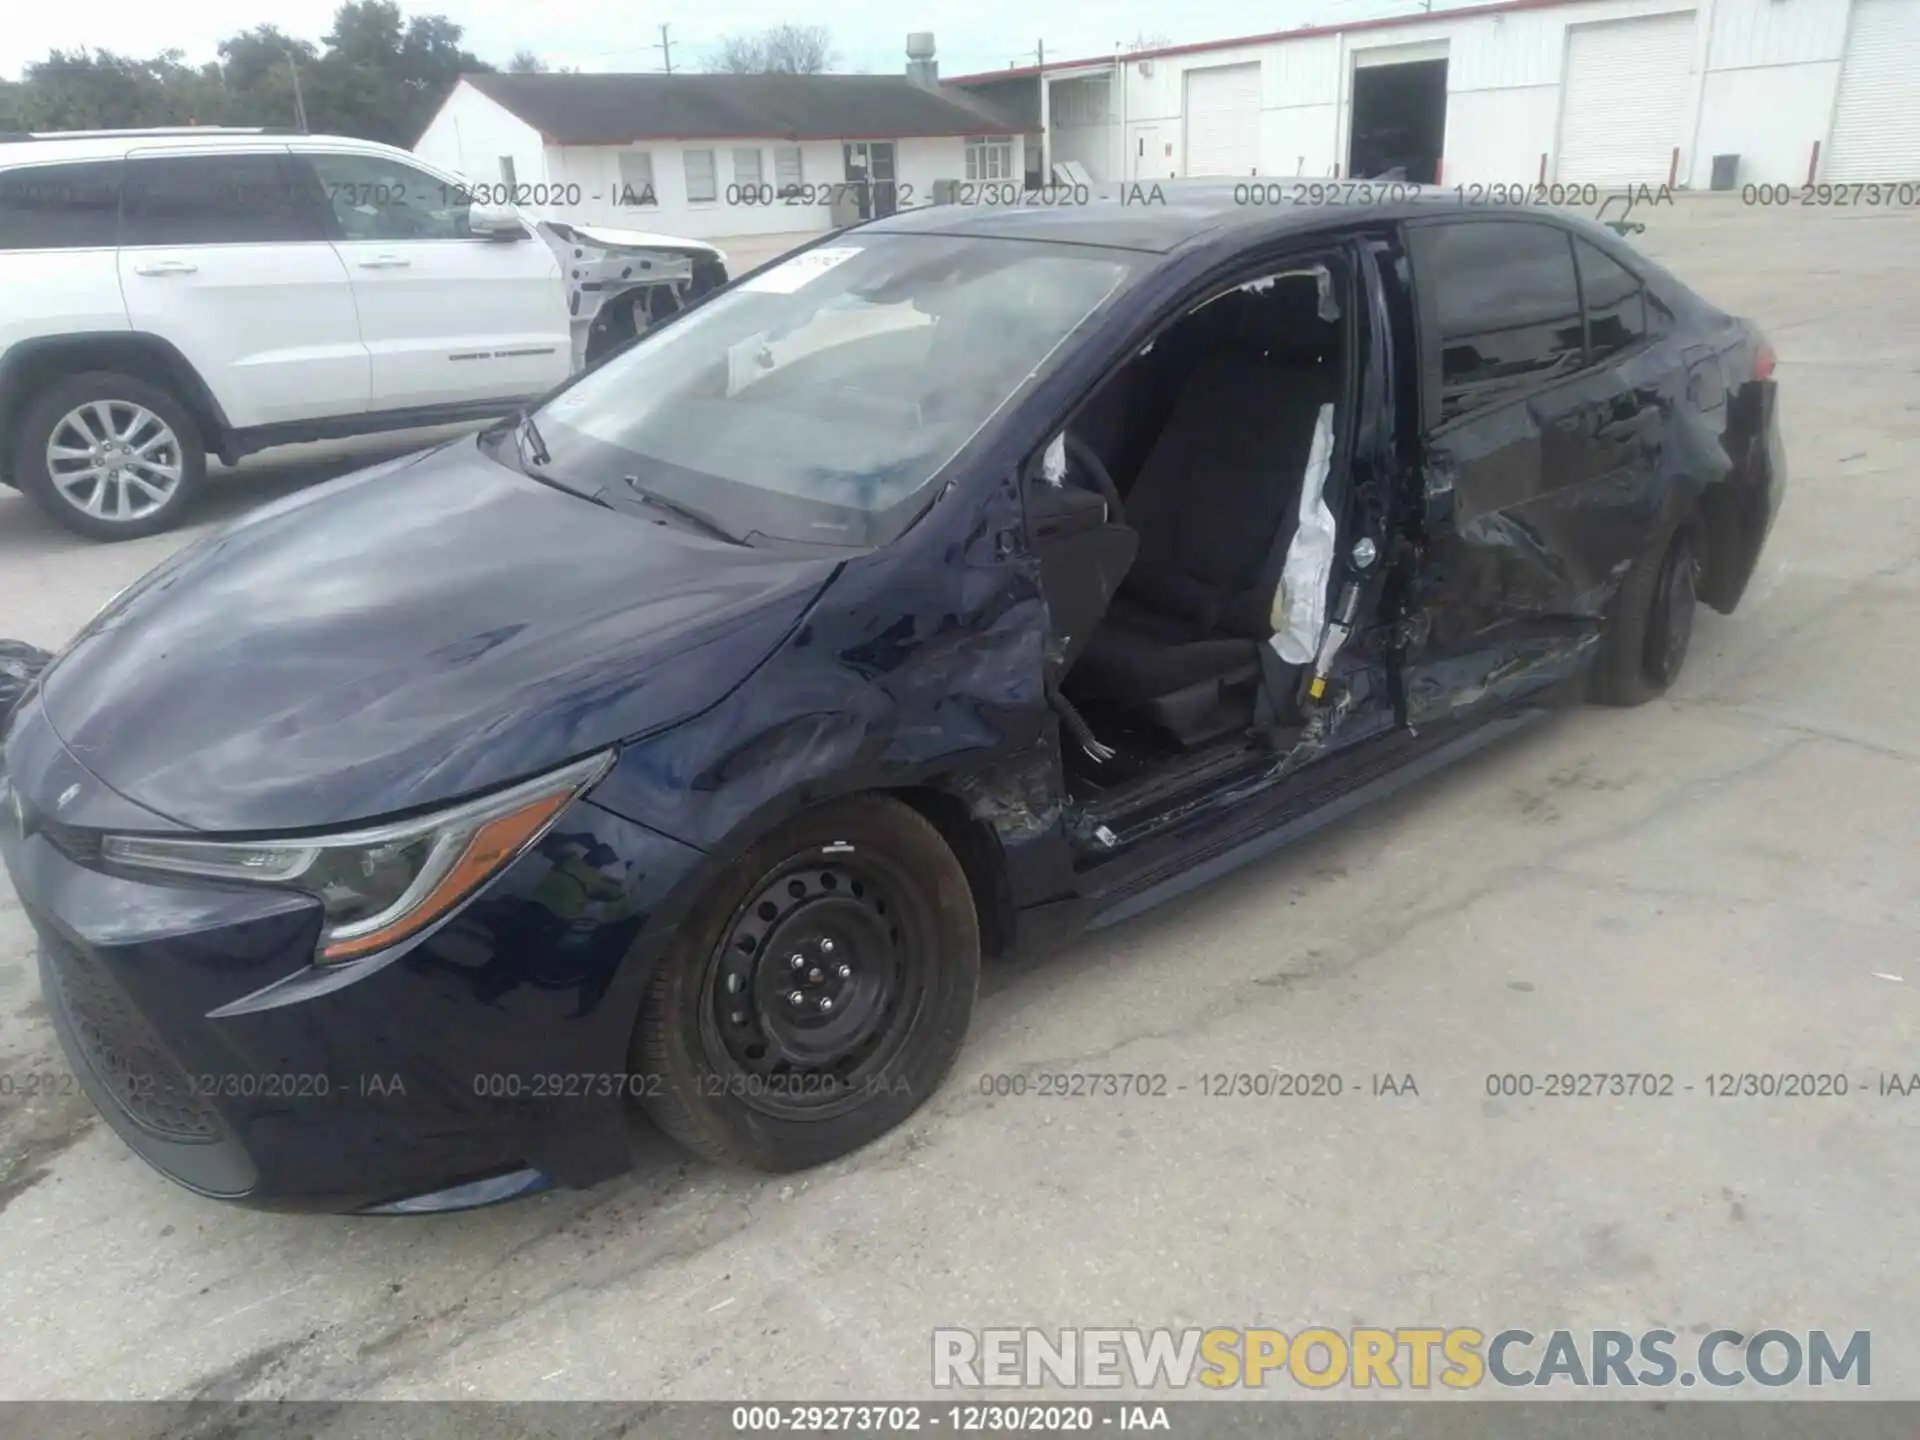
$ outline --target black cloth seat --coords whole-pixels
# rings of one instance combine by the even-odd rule
[[[1118,597],[1071,671],[1072,691],[1151,721],[1185,744],[1197,744],[1239,723],[1237,704],[1221,709],[1228,692],[1246,683],[1249,714],[1261,640],[1267,638],[1276,566],[1296,526],[1299,495],[1320,406],[1338,393],[1334,366],[1236,349],[1204,360],[1188,381],[1126,500],[1126,523],[1140,535],[1139,553]]]
[[[1191,623],[1146,609],[1132,601],[1118,598],[1092,636],[1074,671],[1076,677],[1085,680],[1089,671],[1098,677],[1084,692],[1118,700],[1132,696],[1149,699],[1179,691],[1199,683],[1252,671],[1257,665],[1257,641],[1237,636],[1194,639]]]

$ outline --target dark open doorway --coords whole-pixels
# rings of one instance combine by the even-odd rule
[[[1437,183],[1444,144],[1448,61],[1440,59],[1357,67],[1354,73],[1352,130],[1347,173],[1355,179],[1389,177],[1425,184]]]

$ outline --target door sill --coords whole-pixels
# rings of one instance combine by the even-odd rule
[[[1087,927],[1094,930],[1140,914],[1313,832],[1491,744],[1549,713],[1545,708],[1529,705],[1478,722],[1437,725],[1419,732],[1391,731],[1332,759],[1331,773],[1321,774],[1310,765],[1260,797],[1252,797],[1197,834],[1192,829],[1151,840],[1134,853],[1121,852],[1092,872],[1087,897],[1096,912]]]
[[[1186,799],[1195,799],[1270,767],[1281,754],[1269,742],[1256,735],[1230,737],[1192,754],[1179,756],[1073,807],[1074,829],[1087,835],[1102,827],[1122,834],[1141,822],[1157,819]]]

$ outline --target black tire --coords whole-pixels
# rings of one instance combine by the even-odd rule
[[[694,1153],[721,1163],[776,1173],[810,1167],[853,1151],[892,1129],[926,1101],[947,1075],[964,1041],[978,985],[981,946],[973,897],[962,867],[938,831],[916,811],[886,796],[846,798],[795,818],[753,846],[694,908],[653,977],[629,1054],[643,1108],[664,1132]]]
[[[62,525],[89,538],[111,541],[136,538],[166,530],[177,524],[197,499],[205,480],[206,454],[198,423],[173,394],[145,380],[116,372],[94,371],[69,376],[50,385],[29,402],[19,420],[12,471],[19,488]],[[100,513],[91,513],[63,489],[49,469],[48,447],[57,427],[89,402],[100,404],[115,424],[130,420],[136,407],[163,424],[173,439],[144,457],[178,469],[178,477],[157,501],[143,488],[157,472],[139,472],[139,481],[95,480],[101,497]],[[136,442],[161,432],[145,427],[129,437]]]
[[[1645,553],[1634,562],[1614,601],[1592,677],[1591,696],[1598,703],[1621,706],[1640,705],[1667,692],[1684,666],[1697,609],[1696,586],[1700,575],[1695,526],[1687,519],[1662,528]]]

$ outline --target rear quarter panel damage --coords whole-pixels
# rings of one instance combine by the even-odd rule
[[[1409,671],[1408,718],[1416,725],[1574,677],[1598,648],[1605,623],[1628,571],[1672,525],[1691,518],[1699,527],[1706,562],[1700,596],[1718,609],[1731,611],[1750,574],[1779,498],[1770,478],[1770,381],[1734,387],[1729,378],[1752,364],[1750,330],[1683,293],[1669,295],[1669,331],[1640,351],[1440,432],[1424,449],[1419,572],[1413,619],[1419,661]]]

